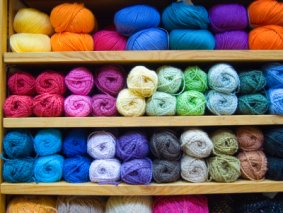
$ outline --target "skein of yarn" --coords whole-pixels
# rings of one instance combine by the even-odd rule
[[[267,169],[266,178],[272,180],[283,180],[283,159],[275,157],[267,156]]]
[[[27,117],[31,116],[33,112],[32,107],[33,103],[33,99],[29,96],[14,95],[10,95],[5,101],[3,107],[3,111],[5,116],[8,117]]]
[[[152,175],[155,182],[160,183],[167,183],[174,182],[180,179],[180,171],[181,173],[180,163],[181,162],[177,161],[159,160],[154,160],[152,166]]]
[[[83,129],[79,129],[75,128],[77,129],[72,129],[72,131],[68,131],[67,135],[66,136],[63,141],[63,148],[62,150],[64,155],[68,157],[73,157],[81,155],[86,155],[87,153],[87,134],[85,130]]]
[[[9,77],[7,85],[8,85],[8,88],[12,95],[33,95],[35,91],[35,78],[30,74],[26,72],[18,71],[14,72],[16,73],[12,73]]]
[[[278,88],[280,89],[270,89],[267,94],[268,97],[270,102],[269,109],[270,114],[277,114],[282,115],[283,113],[283,94],[283,88]]]
[[[216,42],[215,49],[218,50],[245,50],[249,48],[248,44],[248,33],[244,31],[237,30],[235,31],[228,31],[220,33],[217,33],[215,36],[215,44]]]
[[[262,132],[259,128],[248,126],[244,126],[246,127],[238,127],[236,131],[236,134],[239,145],[239,148],[244,151],[254,151],[261,150],[264,142],[264,136]]]
[[[283,86],[283,74],[282,76],[283,70],[283,64],[277,63],[271,63],[273,64],[268,64],[268,65],[264,67],[265,74],[267,85],[270,88],[282,88]]]
[[[146,114],[152,116],[166,116],[175,115],[176,111],[176,97],[164,92],[158,92],[158,91],[154,93],[153,94],[147,101],[146,108]]]
[[[208,198],[209,212],[212,213],[233,213],[235,212],[234,209],[235,208],[234,205],[235,202],[233,196],[229,195],[213,195],[209,197]]]
[[[87,96],[79,95],[69,95],[64,101],[64,107],[65,115],[71,117],[85,117],[89,115],[92,111],[91,102],[91,98]]]
[[[184,76],[182,70],[178,69],[178,68],[170,66],[162,66],[157,69],[158,79],[158,85],[157,90],[163,92],[171,94],[175,94],[179,92],[181,89],[183,82]]]
[[[184,73],[185,85],[185,89],[188,90],[193,90],[201,92],[205,92],[206,91],[208,87],[207,78],[207,74],[197,66],[191,66],[186,68]]]
[[[283,156],[283,142],[282,138],[283,132],[283,128],[279,127],[275,128],[273,128],[267,131],[266,132],[264,135],[264,149],[265,153],[275,157],[279,157],[282,158]]]
[[[258,70],[251,70],[253,71],[243,72],[239,74],[240,84],[240,93],[246,94],[250,94],[259,92],[264,89],[264,88],[266,84],[267,83],[264,75],[262,71]]]
[[[92,97],[92,114],[95,116],[112,116],[117,115],[116,100],[117,99],[107,94],[97,94]]]
[[[211,139],[213,143],[213,153],[217,155],[220,154],[231,155],[235,154],[238,150],[238,143],[236,135],[230,130],[228,129],[219,129],[212,133]]]
[[[267,98],[263,95],[258,93],[259,94],[251,94],[243,95],[238,98],[238,107],[237,111],[239,114],[243,114],[260,115],[264,114],[268,111],[269,105]]]

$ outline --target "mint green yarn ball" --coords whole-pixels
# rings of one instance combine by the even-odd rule
[[[199,115],[203,115],[205,112],[206,99],[205,96],[201,92],[195,91],[191,90],[193,91],[186,91],[177,97],[177,102],[176,111],[178,115],[195,115],[195,116]]]
[[[205,92],[208,88],[208,81],[207,74],[197,66],[193,66],[191,67],[187,67],[184,73],[185,85],[185,90],[190,91],[188,90],[193,90],[201,92]]]

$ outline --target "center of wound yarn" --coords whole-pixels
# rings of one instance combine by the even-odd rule
[[[254,151],[262,149],[262,148],[264,141],[264,136],[262,132],[259,128],[248,126],[244,126],[246,127],[238,127],[236,131],[236,134],[239,145],[239,148],[244,151]]]
[[[153,167],[152,175],[155,182],[160,183],[165,183],[174,182],[180,179],[180,173],[181,169],[180,166],[180,162],[176,161],[160,160],[154,160],[153,163],[152,167]]]
[[[64,101],[64,106],[65,114],[66,116],[75,117],[84,117],[88,116],[91,112],[92,111],[91,102],[91,98],[87,96],[77,95],[69,95]]]
[[[92,97],[92,112],[94,116],[112,116],[117,115],[116,102],[116,98],[113,97],[107,94],[97,94]]]
[[[235,154],[238,150],[238,143],[236,135],[230,130],[228,129],[219,129],[212,134],[211,139],[213,143],[213,153],[216,154],[222,154],[231,155]]]
[[[152,116],[164,116],[175,115],[176,111],[176,97],[164,92],[155,92],[147,101],[146,110],[146,114]]]
[[[18,71],[14,73],[9,77],[7,85],[8,85],[9,90],[12,94],[19,95],[33,95],[35,91],[35,81],[34,77],[30,74],[26,72],[24,72]]]
[[[248,95],[243,95],[238,98],[238,108],[237,110],[239,114],[244,114],[259,115],[264,114],[268,111],[269,105],[267,98],[264,95],[260,94],[246,94]]]
[[[190,66],[192,67],[187,67],[184,73],[185,83],[185,89],[188,90],[193,90],[201,92],[205,92],[208,88],[207,78],[207,74],[197,66]]]
[[[72,129],[72,131],[69,131],[65,137],[63,141],[63,154],[68,157],[74,157],[80,155],[85,155],[87,152],[87,134],[85,130],[83,129]]]
[[[240,93],[246,94],[255,93],[260,91],[265,88],[266,82],[263,72],[258,70],[251,70],[253,71],[243,72],[239,74],[240,84]]]

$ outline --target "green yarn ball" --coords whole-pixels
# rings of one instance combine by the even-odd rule
[[[176,97],[173,96],[164,92],[155,92],[152,96],[152,97],[147,100],[146,110],[146,114],[152,116],[156,116],[175,115],[176,113]]]
[[[185,83],[185,90],[190,91],[188,90],[193,90],[201,92],[205,92],[208,88],[208,81],[207,74],[197,66],[187,67],[184,73]]]
[[[243,114],[258,115],[264,114],[268,111],[269,105],[269,103],[267,99],[264,95],[260,94],[251,94],[247,95],[244,95],[239,97],[238,100],[238,110],[237,110],[239,114]]]
[[[223,128],[217,130],[212,134],[211,139],[213,143],[213,153],[216,155],[224,154],[227,155],[231,155],[235,154],[238,150],[238,143],[236,135],[230,130],[228,129]]]
[[[240,84],[240,93],[247,94],[260,92],[264,88],[266,84],[266,80],[264,75],[262,71],[256,70],[252,70],[254,71],[243,72],[239,74]]]
[[[177,102],[176,111],[178,115],[202,115],[205,113],[205,109],[206,101],[204,94],[200,93],[202,92],[194,91],[185,91],[184,93],[180,94],[177,98]]]

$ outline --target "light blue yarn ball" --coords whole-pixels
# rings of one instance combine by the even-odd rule
[[[268,96],[270,103],[269,110],[271,114],[283,115],[283,88],[279,88],[277,89],[270,89],[268,92]]]
[[[56,129],[44,129],[40,131],[39,130],[34,139],[34,147],[36,152],[39,156],[43,156],[50,155],[60,152],[62,145],[62,135],[60,131]]]
[[[187,29],[181,30],[177,29],[170,32],[169,39],[169,43],[170,49],[175,50],[213,50],[215,47],[215,39],[212,33],[207,30],[191,30]]]
[[[130,36],[135,33],[141,30],[154,27],[158,27],[160,23],[160,15],[158,11],[154,8],[150,6],[144,5],[136,5],[132,6],[126,7],[117,12],[114,17],[114,23],[116,27],[117,32],[118,32],[126,36]]]
[[[126,47],[127,50],[165,50],[169,49],[168,40],[168,35],[167,31],[161,28],[151,28],[143,30],[142,30],[134,34],[128,39]]]
[[[267,85],[270,88],[283,88],[283,64],[278,63],[274,63],[269,65],[264,68],[265,72],[266,79]]]
[[[58,155],[48,155],[50,156],[46,156],[40,157],[36,160],[34,168],[34,175],[36,182],[42,182],[47,183],[52,182],[56,182],[61,180],[63,173],[63,165],[64,159],[62,156]]]

